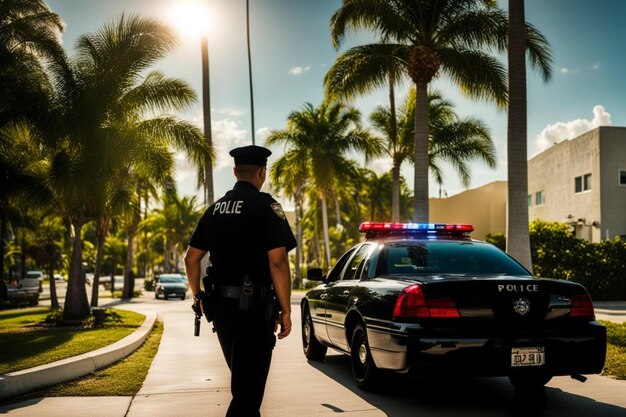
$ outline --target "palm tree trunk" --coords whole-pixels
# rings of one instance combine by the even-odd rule
[[[302,279],[301,275],[302,253],[302,242],[303,238],[302,227],[301,220],[302,222],[302,205],[298,197],[296,197],[295,218],[296,239],[297,241],[296,251],[294,281],[294,288],[301,288]]]
[[[399,203],[400,197],[400,166],[395,160],[392,169],[392,176],[393,180],[392,191],[392,212],[391,221],[396,223],[400,221],[400,207]]]
[[[97,243],[97,247],[95,267],[93,279],[92,284],[92,288],[91,307],[97,307],[99,302],[98,298],[99,292],[99,279],[101,272],[101,268],[104,252],[104,248],[105,236],[101,236],[98,234],[96,234]]]
[[[392,172],[393,177],[392,200],[391,222],[399,222],[400,216],[400,208],[399,204],[400,196],[400,181],[399,177],[400,169],[400,164],[395,159],[395,155],[391,155],[394,158]],[[390,74],[389,85],[389,98],[390,104],[391,126],[390,125],[391,143],[397,144],[397,122],[395,100],[395,91],[394,87],[395,81],[392,73]]]
[[[525,45],[526,39],[524,5],[524,0],[509,0],[509,24],[508,43],[509,89],[508,144],[507,152],[508,162],[508,216],[507,239],[507,253],[532,272],[528,219],[528,205],[527,201],[528,189],[527,156],[527,122]]]
[[[204,135],[209,147],[212,147],[212,129],[211,125],[210,92],[209,60],[208,47],[208,41],[207,36],[202,36],[201,41],[202,69],[202,83],[203,117]],[[205,204],[207,207],[214,203],[213,167],[211,159],[207,158],[205,161],[204,169],[205,191]]]
[[[70,263],[70,271],[68,279],[68,284],[64,309],[63,319],[72,321],[77,320],[81,320],[89,315],[90,310],[85,287],[85,281],[83,272],[82,257],[81,231],[84,224],[84,221],[75,221],[71,223],[74,233],[72,255]]]
[[[329,230],[328,221],[327,207],[327,203],[325,195],[322,195],[321,199],[322,201],[322,214],[323,228],[325,248],[326,267],[330,269],[331,263]]]
[[[5,279],[9,280],[7,275],[5,275],[5,266],[4,259],[6,251],[6,245],[5,236],[7,235],[8,231],[7,221],[7,217],[4,211],[0,208],[0,280]]]
[[[127,241],[128,245],[127,252],[127,256],[124,275],[124,284],[122,294],[122,298],[128,300],[133,297],[134,287],[133,263],[134,249],[134,244],[135,232],[131,230],[127,232]]]
[[[56,288],[56,283],[54,277],[54,269],[55,263],[54,261],[56,253],[56,248],[55,250],[54,245],[50,245],[50,252],[49,250],[50,258],[48,274],[50,281],[49,280],[50,291],[51,309],[58,309],[59,305],[57,293]]]
[[[429,193],[428,186],[429,162],[428,147],[429,143],[428,96],[428,83],[423,82],[416,84],[415,130],[414,143],[415,147],[414,154],[414,201],[413,222],[427,223],[429,220]]]

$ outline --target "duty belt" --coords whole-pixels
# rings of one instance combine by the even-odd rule
[[[217,293],[219,297],[238,299],[240,298],[242,290],[242,286],[219,286],[217,289]],[[259,285],[253,285],[251,289],[253,291],[249,294],[255,294],[255,296],[261,296],[261,297],[265,295],[267,291],[266,287]]]

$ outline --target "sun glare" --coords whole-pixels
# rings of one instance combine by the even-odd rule
[[[214,29],[215,22],[212,14],[206,1],[194,0],[179,0],[174,4],[169,12],[168,20],[183,34],[189,36],[195,36],[206,35]]]

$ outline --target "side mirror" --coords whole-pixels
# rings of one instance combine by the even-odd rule
[[[323,273],[321,268],[312,268],[307,270],[307,278],[308,280],[317,281],[322,281],[324,277],[323,278]]]

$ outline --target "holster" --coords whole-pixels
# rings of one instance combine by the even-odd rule
[[[217,295],[216,291],[216,287],[215,278],[212,276],[210,267],[207,267],[206,274],[202,279],[203,284],[204,288],[204,293],[202,299],[201,299],[204,315],[206,319],[209,323],[213,320],[214,314]]]

